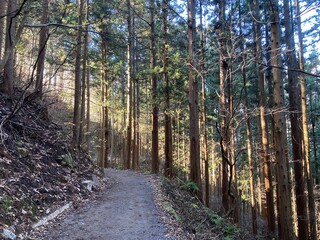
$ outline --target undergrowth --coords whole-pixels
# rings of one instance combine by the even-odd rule
[[[163,207],[172,218],[176,221],[189,233],[193,236],[192,239],[206,240],[213,239],[231,240],[232,239],[257,239],[259,238],[246,233],[230,222],[229,220],[222,217],[203,205],[198,199],[194,193],[198,186],[191,182],[184,182],[179,179],[170,180],[164,177],[161,183],[161,188],[167,199],[162,204]]]

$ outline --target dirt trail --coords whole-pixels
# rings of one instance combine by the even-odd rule
[[[76,211],[63,220],[58,226],[54,228],[41,239],[68,240],[82,239],[91,240],[168,240],[173,238],[166,236],[166,230],[160,219],[158,211],[155,206],[153,198],[152,188],[148,178],[138,173],[130,171],[124,171],[109,169],[104,171],[106,176],[114,179],[114,183],[108,187],[102,197],[96,202]]]

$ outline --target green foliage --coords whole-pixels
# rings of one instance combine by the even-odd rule
[[[0,208],[4,210],[6,212],[10,211],[11,207],[12,209],[13,202],[12,198],[9,196],[4,196],[0,202]]]
[[[183,186],[183,189],[193,192],[195,192],[199,190],[199,188],[195,182],[191,181],[187,181]]]
[[[170,202],[166,201],[162,203],[162,205],[165,210],[174,217],[176,221],[180,222],[181,220],[180,216],[179,216],[173,207]]]
[[[224,220],[222,217],[216,214],[208,208],[207,207],[203,207],[205,211],[210,222],[216,226],[221,227]]]
[[[235,225],[230,224],[226,225],[225,229],[225,233],[226,237],[230,237],[235,235],[239,233],[239,228]]]
[[[227,220],[220,216],[214,213],[213,211],[206,207],[202,207],[205,211],[210,222],[211,223],[217,227],[222,229],[224,231],[224,235],[223,239],[225,240],[234,239],[234,238],[238,233],[239,235],[240,230],[237,226],[230,223]]]
[[[74,168],[75,167],[75,163],[71,154],[69,152],[65,154],[58,157],[59,160],[61,160],[61,165],[62,165],[66,166],[70,168]]]

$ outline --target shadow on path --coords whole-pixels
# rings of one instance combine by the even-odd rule
[[[154,203],[151,184],[147,177],[135,172],[124,170],[105,169],[105,176],[110,177],[113,181],[112,185],[106,189],[103,195],[95,202],[83,208],[77,210],[71,214],[61,222],[59,226],[51,230],[43,239],[66,240],[96,240],[94,239],[108,240],[168,240],[172,238],[166,236],[166,230],[160,219],[160,217]]]

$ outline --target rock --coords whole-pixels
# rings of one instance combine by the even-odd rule
[[[3,233],[2,233],[4,237],[4,238],[8,238],[8,239],[12,240],[16,239],[16,235],[11,231],[8,229],[4,228],[3,231]]]
[[[17,147],[17,151],[20,157],[27,157],[29,153],[28,149],[27,149],[23,147]]]
[[[86,188],[90,191],[92,191],[92,189],[94,182],[91,180],[86,180],[82,181],[82,183],[85,187]]]

